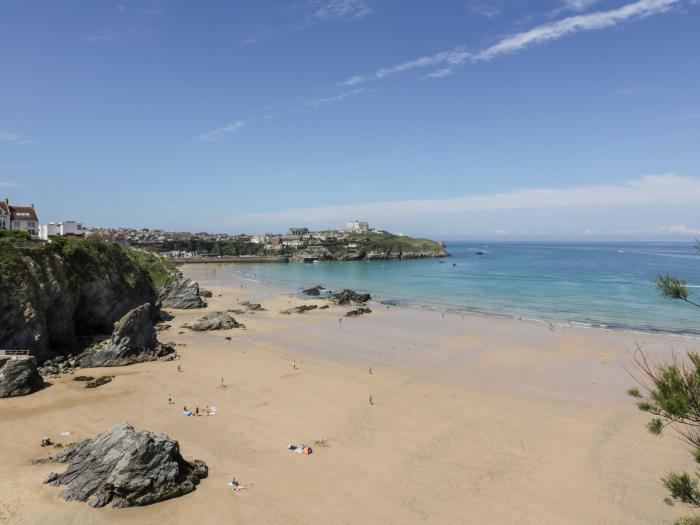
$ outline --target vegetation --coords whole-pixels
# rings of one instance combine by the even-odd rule
[[[145,273],[154,289],[158,291],[162,290],[168,283],[177,278],[179,274],[173,263],[164,257],[151,252],[132,248],[128,250],[128,255]]]
[[[689,351],[683,359],[674,354],[670,362],[652,364],[639,346],[634,359],[640,373],[637,379],[642,389],[634,388],[628,389],[628,394],[637,400],[637,408],[653,416],[646,426],[652,434],[661,435],[665,429],[670,429],[678,435],[685,444],[690,446],[696,467],[692,473],[681,471],[671,472],[661,479],[670,495],[665,501],[670,504],[679,502],[695,509],[700,509],[700,354]],[[681,301],[700,308],[698,303],[690,299],[691,294],[686,281],[670,275],[658,275],[654,280],[661,295],[668,298]],[[677,521],[676,525],[700,525],[700,516],[690,516]],[[700,241],[696,247],[700,250]]]

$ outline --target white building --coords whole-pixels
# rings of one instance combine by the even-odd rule
[[[27,231],[33,237],[38,237],[39,229],[39,222],[33,203],[29,206],[11,206],[8,199],[0,200],[0,227],[13,230]]]
[[[362,221],[354,221],[352,222],[348,222],[345,227],[345,231],[356,233],[366,232],[370,230],[368,222]]]
[[[74,221],[65,221],[61,222],[51,222],[47,224],[42,224],[40,227],[39,237],[43,240],[47,240],[51,237],[58,236],[84,236],[86,232],[81,223]]]

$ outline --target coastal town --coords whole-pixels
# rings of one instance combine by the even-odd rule
[[[292,226],[284,233],[245,234],[173,231],[160,229],[117,227],[112,228],[84,226],[80,221],[71,220],[42,222],[35,204],[15,205],[6,199],[0,201],[0,228],[25,232],[34,240],[49,241],[56,237],[89,237],[93,236],[125,246],[133,246],[157,252],[166,257],[178,261],[212,260],[247,261],[252,257],[273,262],[335,260],[349,260],[438,257],[446,256],[443,243],[422,239],[414,239],[399,233],[394,234],[372,226],[366,221],[358,220],[350,221],[336,229],[313,230],[307,227]]]

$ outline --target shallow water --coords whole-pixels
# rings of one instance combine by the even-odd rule
[[[218,272],[219,278],[238,277],[299,289],[319,284],[332,289],[349,288],[373,293],[376,299],[390,303],[469,311],[545,321],[577,323],[611,328],[678,333],[700,334],[700,310],[686,303],[661,298],[651,280],[658,273],[671,273],[686,280],[700,300],[700,254],[692,243],[484,243],[459,242],[446,245],[452,257],[442,260],[434,259],[389,261],[227,265]]]

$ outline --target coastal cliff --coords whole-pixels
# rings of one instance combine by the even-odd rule
[[[93,337],[112,333],[114,322],[141,304],[150,304],[155,316],[158,310],[158,298],[148,273],[119,245],[95,239],[60,238],[50,243],[44,243],[5,238],[0,240],[0,349],[29,350],[39,363],[59,355],[67,355],[83,347]]]

